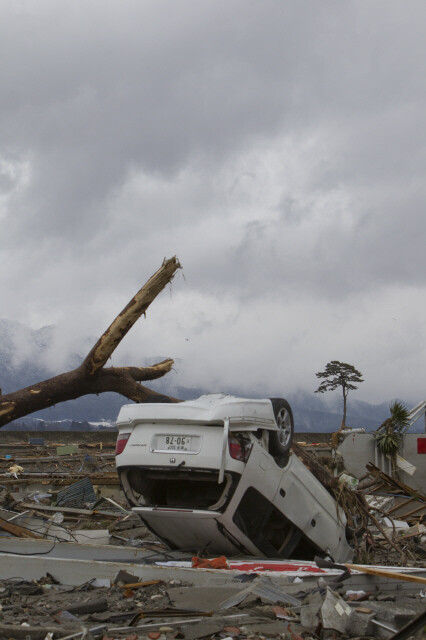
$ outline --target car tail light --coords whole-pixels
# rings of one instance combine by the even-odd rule
[[[252,444],[247,439],[243,438],[238,438],[231,436],[229,439],[229,452],[231,457],[236,460],[244,462],[247,462],[252,448]]]
[[[130,436],[130,433],[122,433],[124,434],[119,434],[117,438],[116,445],[115,454],[118,455],[122,453],[125,448],[125,447]]]

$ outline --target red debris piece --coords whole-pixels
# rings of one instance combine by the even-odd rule
[[[287,628],[289,633],[290,633],[292,640],[304,640],[303,637],[294,631],[292,629],[289,623]]]
[[[192,559],[192,567],[197,568],[201,568],[224,569],[228,569],[229,567],[228,562],[225,556],[218,556],[220,557],[209,559],[194,557]]]
[[[286,609],[280,606],[275,606],[271,609],[277,618],[288,617],[293,617],[291,613]]]
[[[223,631],[232,636],[239,636],[241,632],[239,628],[235,627],[224,627]]]
[[[362,592],[358,593],[354,593],[350,594],[347,598],[348,601],[360,602],[368,600],[370,595],[371,595],[371,592]]]
[[[161,634],[162,633],[156,632],[150,632],[149,631],[148,636],[150,639],[151,640],[158,640],[160,638]]]

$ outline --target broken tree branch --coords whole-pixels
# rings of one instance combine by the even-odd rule
[[[173,278],[177,270],[181,268],[178,259],[174,257],[164,261],[159,270],[148,280],[107,329],[91,350],[83,362],[78,368],[8,394],[0,395],[0,427],[16,419],[59,403],[89,394],[98,394],[106,392],[116,392],[135,402],[178,402],[178,399],[160,394],[139,384],[143,381],[157,379],[169,372],[173,365],[173,359],[168,359],[148,367],[103,367],[122,339],[161,291]]]
[[[98,370],[104,366],[108,359],[126,334],[143,313],[144,314],[151,303],[168,283],[170,283],[174,276],[176,271],[181,268],[179,262],[175,256],[170,259],[165,260],[160,268],[146,283],[126,306],[104,333],[92,349],[80,367],[86,370],[89,375],[94,375]]]

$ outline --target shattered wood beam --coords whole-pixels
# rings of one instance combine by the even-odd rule
[[[160,378],[169,372],[173,365],[173,359],[167,359],[149,367],[103,367],[121,340],[166,285],[170,283],[177,270],[181,268],[178,259],[174,257],[164,261],[162,266],[147,282],[123,310],[97,342],[83,362],[78,368],[8,394],[0,395],[0,427],[14,420],[64,401],[72,400],[88,394],[98,394],[106,392],[116,392],[135,402],[179,402],[178,399],[163,395],[141,385],[140,382]]]
[[[0,518],[0,528],[16,537],[24,538],[43,539],[43,537],[36,534],[30,530],[23,527],[19,525],[12,523]]]
[[[378,568],[373,566],[369,566],[345,563],[344,567],[345,566],[350,569],[355,570],[362,573],[366,573],[372,575],[384,577],[391,579],[393,579],[411,582],[416,582],[420,584],[426,584],[426,578],[422,576],[415,575],[408,573],[397,572],[384,568]]]
[[[53,638],[58,638],[58,626],[30,626],[12,625],[0,623],[0,638],[12,638],[15,640],[45,640],[51,632]],[[71,634],[75,633],[75,626],[61,626],[60,630],[61,636],[59,637],[64,637],[64,634]]]
[[[375,478],[381,480],[384,484],[400,490],[406,495],[410,495],[413,499],[417,500],[426,501],[426,495],[419,491],[412,488],[405,484],[401,481],[391,477],[381,470],[375,465],[370,461],[366,466],[368,473]]]
[[[116,318],[94,346],[81,366],[91,375],[103,367],[122,339],[139,318],[143,314],[144,314],[151,303],[167,284],[171,282],[177,270],[181,267],[179,262],[175,256],[168,260],[165,260],[160,268],[139,291]]]

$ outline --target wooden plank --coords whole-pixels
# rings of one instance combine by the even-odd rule
[[[37,482],[43,485],[60,486],[69,485],[75,482],[83,476],[69,477],[66,476],[62,477],[47,478],[44,476],[41,478],[37,478]],[[1,478],[1,485],[15,485],[34,484],[34,478],[30,477],[19,477],[18,479],[14,478]],[[94,486],[119,486],[119,480],[117,476],[116,478],[100,478],[96,479],[90,478]]]
[[[349,568],[360,572],[365,573],[372,575],[384,577],[403,581],[414,582],[421,584],[426,584],[426,577],[419,576],[407,573],[403,573],[391,571],[388,571],[384,569],[371,566],[348,564],[345,563],[344,567],[345,566]]]
[[[411,517],[418,512],[420,512],[424,510],[426,514],[426,504],[421,504],[421,505],[414,509],[406,513],[402,514],[398,514],[398,519],[405,520],[410,517]],[[417,515],[421,515],[420,513]]]
[[[387,511],[387,515],[389,515],[400,508],[403,508],[410,503],[416,500],[415,499],[414,497],[411,497],[405,500],[403,498],[402,501],[397,504]]]
[[[369,494],[370,493],[374,493],[387,486],[385,483],[376,479],[377,484],[373,483],[366,488],[367,489],[362,488],[361,490]]]
[[[415,525],[409,529],[404,530],[404,533],[402,533],[397,537],[397,541],[400,542],[406,539],[409,539],[415,537],[420,536],[424,533],[423,532],[419,530],[419,524]],[[420,525],[421,528],[424,525]]]
[[[4,465],[10,464],[10,461],[26,463],[35,462],[60,462],[67,461],[82,462],[86,454],[82,453],[77,454],[79,455],[69,456],[38,456],[31,456],[19,457],[12,454],[10,459],[3,461]],[[115,459],[115,454],[107,454],[92,453],[88,455],[95,460],[102,459]]]
[[[127,583],[120,586],[121,589],[134,589],[146,586],[148,586],[161,583],[163,581],[161,580],[152,580],[148,581],[131,583]]]
[[[43,539],[43,537],[38,535],[27,529],[21,526],[11,522],[9,522],[1,518],[0,519],[0,528],[15,536],[22,538],[28,538]]]
[[[19,507],[23,507],[31,509],[37,509],[37,511],[57,512],[74,514],[86,516],[91,516],[95,515],[118,518],[123,514],[119,512],[115,512],[104,510],[99,510],[81,509],[69,507],[56,507],[38,504],[36,505],[33,503],[24,503],[21,502]]]
[[[376,477],[386,483],[387,486],[392,487],[402,492],[406,495],[412,496],[416,499],[426,501],[426,495],[422,494],[420,491],[413,489],[407,485],[389,476],[378,468],[373,463],[369,462],[366,466],[367,470],[372,476]]]

